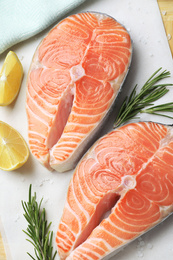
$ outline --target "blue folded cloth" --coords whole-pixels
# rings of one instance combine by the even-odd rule
[[[56,21],[64,15],[85,1],[86,0],[0,0],[0,53],[4,52],[8,48],[17,43],[27,39],[36,34],[40,32]]]

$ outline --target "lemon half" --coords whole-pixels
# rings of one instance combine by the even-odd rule
[[[16,97],[19,91],[21,84],[23,76],[23,68],[21,63],[17,56],[15,52],[10,51],[7,55],[3,64],[2,69],[0,73],[0,105],[2,106],[9,105]]]
[[[8,171],[14,170],[22,166],[27,160],[29,156],[29,150],[27,145],[24,139],[19,132],[12,127],[6,123],[2,121],[0,121],[0,169]]]

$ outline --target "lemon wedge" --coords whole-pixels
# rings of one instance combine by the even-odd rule
[[[27,160],[29,156],[29,150],[27,145],[24,139],[19,132],[12,127],[6,123],[2,121],[0,121],[0,169],[8,171],[14,170],[22,166]]]
[[[21,84],[21,83],[23,76],[23,68],[21,63],[17,56],[15,52],[10,51],[7,55],[3,64],[2,69],[0,73],[0,105],[2,106],[9,105],[16,97],[19,91]]]

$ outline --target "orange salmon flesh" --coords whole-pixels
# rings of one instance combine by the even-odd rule
[[[93,260],[108,259],[121,248],[159,223],[172,213],[173,209],[173,127],[150,122],[142,122],[128,124],[117,129],[100,138],[90,149],[82,159],[76,168],[68,189],[67,198],[62,216],[57,233],[56,240],[60,257],[61,259],[74,260]]]
[[[34,55],[28,75],[26,108],[28,123],[28,137],[30,150],[35,157],[41,163],[49,169],[54,169],[61,172],[69,170],[75,167],[77,163],[100,128],[103,124],[115,100],[127,73],[130,64],[132,49],[130,36],[126,29],[114,19],[104,14],[94,13],[87,12],[69,16],[57,24],[48,34],[39,45]]]

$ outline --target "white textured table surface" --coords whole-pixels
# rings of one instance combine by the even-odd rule
[[[43,204],[47,211],[48,220],[52,222],[52,228],[55,234],[61,216],[66,195],[66,191],[73,172],[63,173],[50,172],[44,168],[30,155],[28,162],[21,168],[13,172],[8,172],[0,171],[0,217],[2,224],[0,224],[0,232],[2,233],[8,260],[30,259],[25,252],[29,251],[32,255],[33,250],[32,246],[26,241],[26,237],[22,230],[26,228],[26,222],[23,216],[23,210],[21,204],[21,200],[27,200],[29,184],[32,183],[33,191],[37,191],[38,200],[44,197]],[[89,0],[71,13],[81,12],[89,10],[106,13],[112,16],[124,25],[130,32],[133,43],[133,58],[129,73],[123,88],[120,98],[127,94],[128,90],[132,89],[136,83],[140,86],[149,78],[154,71],[161,67],[172,72],[172,77],[165,82],[173,82],[173,64],[170,50],[164,29],[158,6],[156,0]],[[155,259],[160,260],[164,259],[169,260],[173,260],[173,215],[163,222],[163,223],[130,244],[121,252],[112,258],[115,260],[136,260],[138,259],[151,260]],[[11,50],[15,51],[22,62],[25,73],[20,92],[15,102],[7,107],[0,107],[0,120],[4,121],[8,123],[19,131],[27,142],[27,121],[25,109],[26,85],[27,73],[36,47],[49,30],[49,29],[32,38],[11,48]],[[158,117],[143,115],[140,120],[150,121],[150,120],[167,124],[173,123],[173,120]],[[162,102],[172,102],[173,90],[169,94],[162,98]],[[0,65],[1,67],[7,52],[0,56]],[[105,131],[111,130],[111,123],[109,128],[105,127]]]

